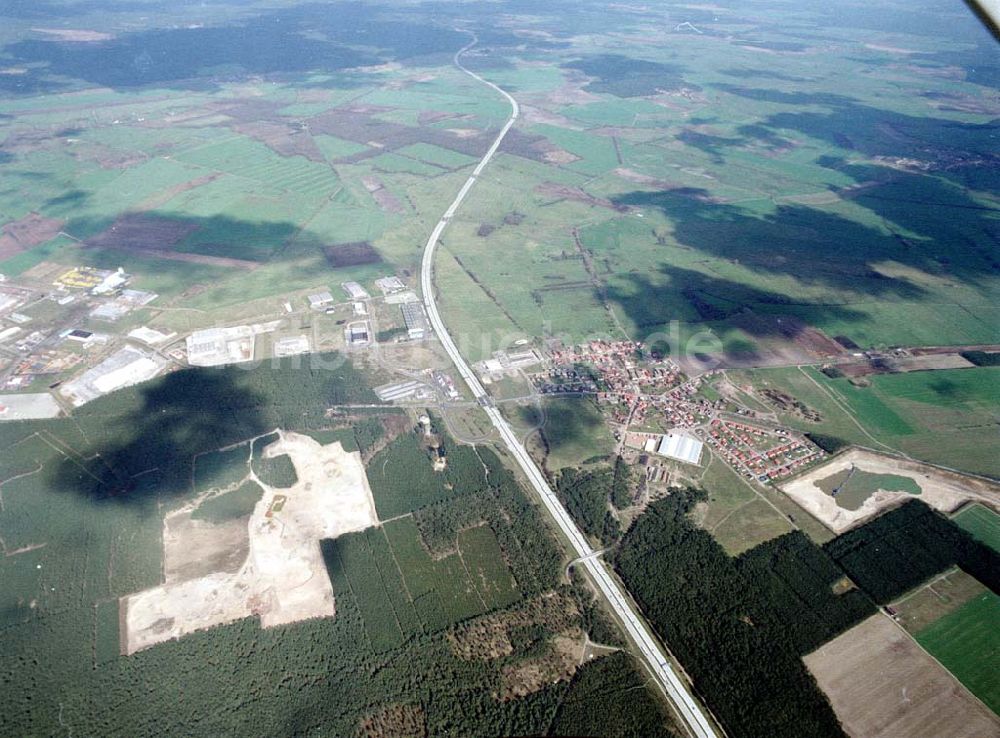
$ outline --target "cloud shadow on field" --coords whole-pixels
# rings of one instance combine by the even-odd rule
[[[741,150],[756,143],[765,144],[794,132],[825,142],[833,148],[870,157],[911,159],[931,164],[929,173],[976,189],[975,182],[985,183],[979,189],[1000,189],[1000,157],[996,153],[996,141],[1000,134],[1000,120],[978,123],[965,122],[932,116],[914,116],[870,106],[838,94],[752,88],[722,84],[713,87],[729,94],[755,101],[788,105],[791,109],[772,113],[754,122],[736,128],[742,139],[708,141],[709,148],[700,147],[696,138],[692,144],[725,161],[725,145]],[[801,106],[820,106],[827,110],[803,110]]]
[[[919,172],[908,172],[877,165],[851,164],[834,157],[824,157],[816,163],[835,170],[866,186],[853,191],[830,190],[872,212],[872,225],[864,224],[826,209],[781,200],[771,212],[761,213],[715,200],[708,191],[695,195],[673,191],[633,191],[611,198],[618,205],[658,210],[674,224],[673,237],[683,246],[729,261],[762,277],[788,275],[805,286],[826,288],[835,292],[847,291],[875,297],[916,300],[926,295],[923,287],[908,279],[887,277],[875,267],[881,263],[894,262],[936,277],[951,277],[984,291],[992,289],[1000,269],[995,248],[1000,221],[997,211],[972,198],[964,189],[943,178]]]
[[[748,68],[732,68],[720,70],[720,73],[732,77],[739,79],[770,79],[789,82],[812,82],[813,80],[805,77],[790,75],[771,70]]]
[[[706,153],[714,164],[724,164],[723,152],[728,148],[743,144],[746,139],[740,138],[733,138],[702,133],[689,129],[684,129],[674,138],[686,145]]]
[[[28,94],[59,89],[67,78],[119,90],[155,85],[184,89],[213,89],[216,75],[223,78],[312,72],[325,73],[446,53],[450,54],[468,42],[468,34],[435,24],[419,12],[355,2],[338,3],[334,12],[329,5],[314,3],[290,7],[227,24],[196,27],[157,28],[122,34],[104,42],[83,44],[65,43],[52,39],[30,38],[9,44],[3,49],[10,63],[29,66],[29,73],[12,78],[0,78],[12,93]]]
[[[89,500],[132,505],[155,514],[155,505],[192,492],[194,456],[246,441],[279,428],[310,428],[328,424],[326,408],[349,403],[379,404],[367,382],[342,353],[330,352],[229,366],[179,370],[150,381],[98,398],[73,411],[71,419],[49,422],[74,424],[85,440],[59,462],[47,467],[47,485],[57,491],[80,495]]]
[[[247,385],[242,368],[230,368],[177,371],[153,382],[140,385],[91,402],[73,413],[83,427],[93,424],[95,416],[106,415],[114,420],[114,428],[108,429],[104,440],[93,442],[88,449],[75,449],[84,456],[84,462],[67,456],[50,470],[49,485],[55,490],[75,493],[89,499],[147,506],[153,498],[161,499],[190,493],[194,455],[266,432],[263,410],[264,397]],[[122,406],[130,409],[121,415]]]
[[[616,54],[599,54],[584,57],[561,65],[566,69],[577,70],[588,76],[597,78],[583,88],[589,92],[610,94],[621,98],[638,97],[656,94],[661,91],[669,91],[684,88],[698,90],[699,86],[686,80],[683,75],[685,68],[678,64],[649,61]]]
[[[740,97],[758,102],[773,103],[801,106],[808,105],[818,105],[836,107],[856,105],[857,101],[853,98],[835,93],[806,91],[786,91],[768,88],[754,88],[736,85],[718,83],[711,86],[716,89]]]
[[[703,200],[669,191],[656,192],[638,191],[612,198],[615,203],[642,209],[658,208],[674,225],[673,237],[681,245],[738,265],[764,279],[779,276],[793,277],[804,286],[821,287],[837,291],[851,290],[873,295],[918,299],[923,293],[922,288],[904,280],[886,278],[871,268],[870,263],[886,259],[904,260],[921,267],[931,266],[930,257],[909,255],[891,236],[830,213],[799,205],[779,205],[773,213],[760,215],[735,206],[713,202],[706,192]]]
[[[630,273],[620,284],[608,286],[607,298],[623,310],[639,330],[640,337],[649,336],[651,332],[661,333],[671,321],[719,327],[725,325],[736,327],[753,338],[793,341],[809,327],[792,316],[804,310],[821,311],[835,321],[855,322],[868,320],[867,314],[844,304],[823,304],[681,267],[662,266],[653,275],[646,273]],[[748,349],[740,359],[753,358],[752,351]]]

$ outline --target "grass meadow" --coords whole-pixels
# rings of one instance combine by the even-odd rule
[[[1000,649],[1000,631],[996,627],[1000,612],[1000,598],[995,593],[987,591],[917,633],[916,638],[919,644],[940,662],[974,694],[995,712],[1000,712],[1000,686],[996,678],[996,656]]]

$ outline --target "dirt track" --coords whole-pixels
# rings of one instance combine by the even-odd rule
[[[1000,486],[981,479],[939,469],[932,466],[857,448],[852,448],[833,457],[827,462],[781,485],[780,489],[835,533],[843,533],[914,497],[904,492],[875,491],[856,511],[840,507],[835,499],[821,490],[815,483],[854,465],[860,470],[878,474],[893,474],[914,479],[921,488],[921,494],[915,498],[942,512],[952,512],[968,501],[978,500],[996,510],[1000,504]]]
[[[249,551],[242,565],[235,572],[217,571],[178,581],[180,574],[196,572],[190,561],[170,567],[168,583],[122,599],[126,631],[122,644],[127,654],[197,631],[256,614],[264,627],[335,615],[333,593],[318,541],[377,524],[374,502],[359,454],[345,452],[339,443],[323,446],[307,436],[280,431],[281,438],[265,450],[267,457],[288,453],[295,466],[298,480],[292,488],[274,490],[255,479],[265,490],[248,523]],[[169,528],[178,540],[171,542],[172,547],[193,547],[206,536],[203,524],[196,526],[173,525]],[[223,567],[227,562],[226,551],[214,551],[213,558]],[[232,537],[233,546],[246,545],[240,536]]]

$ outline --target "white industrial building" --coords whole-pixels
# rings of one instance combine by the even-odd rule
[[[126,346],[75,379],[62,385],[59,392],[75,406],[80,406],[104,394],[151,379],[161,372],[168,362],[161,357],[131,346]]]
[[[402,304],[401,309],[410,340],[420,340],[426,337],[429,331],[429,326],[423,306],[417,303]]]
[[[318,293],[307,296],[311,308],[317,310],[323,309],[328,306],[334,303],[333,295],[328,291]]]
[[[92,295],[102,295],[111,293],[127,284],[132,275],[124,273],[123,268],[119,267],[116,271],[104,276],[101,282],[96,285],[90,290]]]
[[[410,380],[402,382],[375,387],[374,390],[379,399],[386,402],[397,401],[416,396],[424,397],[430,395],[425,385],[421,382],[414,380]]]
[[[51,394],[45,393],[22,393],[14,394],[0,395],[0,421],[7,420],[21,420],[40,419],[57,417],[61,411],[59,404]]]
[[[351,300],[361,300],[368,299],[370,296],[368,292],[358,283],[353,281],[343,282],[341,286]]]
[[[656,449],[656,454],[691,464],[698,465],[702,454],[703,442],[686,434],[671,432],[661,438]]]
[[[298,335],[300,336],[282,338],[274,342],[273,349],[273,353],[275,357],[281,357],[297,355],[307,353],[310,349],[309,338],[305,335]]]
[[[214,328],[196,331],[186,338],[188,361],[192,366],[214,366],[244,362],[252,360],[254,355],[255,331],[248,325],[223,328]]]
[[[356,321],[347,325],[344,330],[345,340],[349,347],[359,347],[368,345],[371,341],[371,332],[367,321]]]
[[[405,289],[404,283],[397,276],[386,276],[375,281],[376,286],[386,295],[399,292]]]

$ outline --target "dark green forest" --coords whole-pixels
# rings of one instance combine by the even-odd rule
[[[621,526],[612,509],[622,510],[631,504],[636,481],[634,471],[618,457],[613,464],[603,464],[595,468],[565,468],[559,472],[555,486],[557,495],[577,524],[590,536],[605,546],[613,545],[621,535]]]
[[[732,559],[709,534],[692,523],[687,514],[706,493],[686,489],[654,503],[623,538],[614,560],[615,567],[656,629],[693,678],[695,690],[706,700],[731,736],[769,738],[842,735],[837,718],[800,658],[876,611],[877,603],[883,603],[956,563],[997,591],[998,555],[973,540],[944,517],[915,500],[819,548],[798,530],[775,539]],[[836,596],[832,586],[846,574],[858,586]]]
[[[0,536],[5,552],[21,551],[0,559],[0,735],[20,737],[62,735],[268,735],[355,736],[364,719],[397,704],[420,705],[429,735],[545,735],[579,712],[577,691],[589,694],[588,670],[598,665],[615,684],[641,685],[643,681],[629,657],[587,666],[579,680],[550,685],[536,694],[506,702],[497,700],[503,662],[462,660],[453,655],[446,630],[414,634],[394,649],[378,653],[369,643],[358,606],[349,592],[337,587],[337,617],[265,630],[252,618],[187,636],[126,657],[119,655],[118,598],[160,583],[162,510],[192,499],[197,490],[226,485],[251,456],[246,440],[280,427],[307,432],[323,442],[341,441],[350,450],[370,448],[385,432],[378,418],[336,405],[375,402],[362,376],[347,362],[334,369],[296,369],[290,364],[236,370],[198,369],[180,372],[90,403],[67,419],[0,424],[0,481],[3,497]],[[563,555],[514,477],[491,450],[449,448],[450,480],[464,491],[421,507],[415,517],[429,547],[454,545],[458,530],[484,520],[493,531],[522,598],[558,586]],[[249,486],[216,498],[200,513],[215,520],[247,513],[259,492]],[[600,641],[611,642],[616,632],[582,588],[572,589],[581,610],[580,623]],[[615,693],[586,697],[597,713],[592,733],[614,735]],[[636,724],[659,724],[665,719],[655,698],[635,686]]]
[[[879,604],[886,604],[941,572],[956,565],[996,593],[1000,594],[1000,554],[972,537],[969,533],[921,502],[915,500],[825,544],[826,552],[858,586],[862,588]]]

